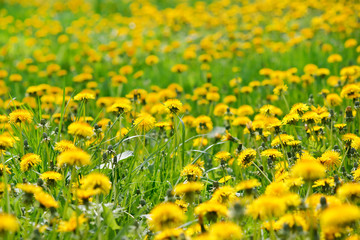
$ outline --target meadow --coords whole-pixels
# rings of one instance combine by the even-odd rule
[[[0,0],[0,239],[142,239],[146,240],[329,239],[360,240],[360,85],[358,81],[360,74],[360,5],[359,1],[329,0],[198,0],[47,0]]]

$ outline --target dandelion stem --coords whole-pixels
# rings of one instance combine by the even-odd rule
[[[7,213],[11,211],[10,208],[9,194],[8,189],[7,179],[7,175],[5,161],[4,153],[1,153],[2,164],[3,170],[3,175],[4,193],[5,197],[4,201],[5,201],[4,207],[4,211]]]

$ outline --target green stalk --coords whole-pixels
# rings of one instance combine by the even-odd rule
[[[9,195],[8,191],[7,182],[7,175],[5,163],[5,158],[3,153],[2,152],[1,156],[3,168],[3,175],[4,193],[5,197],[4,212],[7,213],[11,212],[10,205]]]

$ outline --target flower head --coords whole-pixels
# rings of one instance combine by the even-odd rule
[[[205,134],[210,132],[213,128],[213,124],[210,117],[203,115],[198,117],[197,117],[194,122],[194,124],[196,127],[196,132],[200,134]]]
[[[219,222],[212,225],[211,226],[209,231],[211,235],[215,237],[215,239],[222,240],[238,240],[242,239],[242,232],[241,228],[237,224],[230,222]]]
[[[194,181],[201,177],[202,175],[202,171],[199,166],[192,164],[188,164],[190,165],[185,166],[183,170],[181,172],[181,176],[185,177],[189,180],[187,181]]]
[[[315,180],[324,177],[326,169],[325,168],[322,164],[317,161],[313,161],[309,160],[310,161],[298,161],[291,169],[293,176],[297,177],[301,177],[305,180]]]
[[[21,109],[17,109],[10,113],[9,116],[10,123],[16,124],[19,123],[31,123],[33,118],[33,115],[29,111]]]
[[[60,173],[53,171],[49,171],[42,173],[40,176],[40,178],[46,181],[58,181],[62,179],[62,175]]]
[[[321,155],[320,160],[320,162],[329,168],[332,168],[337,167],[341,164],[341,160],[340,153],[336,151],[332,150],[329,150],[327,151]]]
[[[42,191],[40,192],[35,193],[35,199],[39,202],[42,207],[47,208],[57,208],[59,207],[59,203],[49,194],[45,192]]]
[[[169,203],[163,203],[158,205],[150,211],[150,218],[149,222],[150,228],[156,231],[163,230],[171,228],[180,226],[185,220],[185,216],[183,211],[180,207],[173,203],[167,202]]]
[[[240,165],[245,168],[251,165],[256,156],[256,151],[253,149],[245,149],[239,154],[238,159],[238,165]]]
[[[15,142],[15,141],[12,137],[7,134],[1,134],[0,137],[0,148],[1,150],[5,150],[5,149],[13,147],[13,146]]]
[[[0,234],[6,232],[15,232],[19,230],[19,224],[16,217],[13,215],[5,213],[0,213]]]
[[[61,152],[63,152],[71,150],[75,150],[76,148],[76,147],[72,141],[66,140],[62,140],[60,141],[55,143],[54,151],[55,150]]]
[[[79,228],[83,223],[85,223],[87,220],[84,215],[85,214],[82,214],[78,216],[75,215],[71,217],[68,221],[60,221],[59,224],[58,228],[58,232],[74,232],[78,226],[79,224]]]
[[[111,188],[111,183],[109,179],[106,175],[99,173],[94,172],[92,173],[91,173],[84,178],[83,181],[81,188],[84,189],[90,189],[97,190],[102,193],[106,194],[109,193],[109,192]]]
[[[135,119],[134,124],[135,128],[139,131],[143,132],[147,132],[152,129],[155,125],[156,121],[154,117],[149,114],[145,113],[142,113]]]
[[[73,165],[80,166],[89,165],[90,163],[91,156],[87,153],[84,151],[80,149],[76,149],[74,150],[69,150],[61,153],[57,158],[57,165],[60,167],[64,166],[62,165],[75,166]]]
[[[182,103],[177,99],[171,99],[167,100],[164,104],[168,112],[172,114],[176,114],[181,111],[182,111]]]
[[[25,172],[29,170],[31,167],[36,166],[40,163],[41,163],[41,159],[39,155],[31,153],[27,153],[29,154],[24,155],[21,159],[20,165],[21,171]]]

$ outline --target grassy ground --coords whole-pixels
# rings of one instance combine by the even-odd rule
[[[358,161],[360,115],[358,99],[360,95],[359,76],[359,4],[354,1],[155,1],[35,1],[0,1],[0,119],[1,125],[0,146],[2,153],[0,193],[0,236],[6,239],[238,239],[320,239],[357,237],[360,215],[359,203],[360,191]]]

